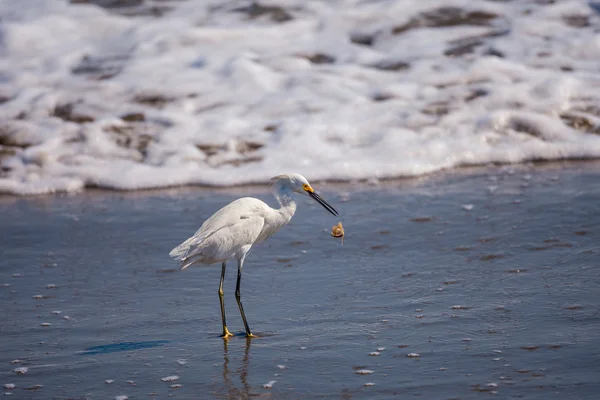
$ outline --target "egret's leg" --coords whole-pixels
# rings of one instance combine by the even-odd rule
[[[226,267],[225,261],[222,265],[221,280],[220,278],[219,292],[218,290],[221,309],[222,320],[223,332],[222,337],[226,339],[234,335],[227,330],[224,302],[224,296],[223,285]]]
[[[235,295],[239,308],[242,317],[246,332],[246,336],[250,338],[255,338],[256,336],[251,333],[249,326],[246,319],[241,300],[240,289],[241,278],[243,263],[244,259],[243,258],[238,261],[238,271],[236,289]]]

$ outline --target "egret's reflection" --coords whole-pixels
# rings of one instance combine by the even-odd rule
[[[241,388],[238,388],[232,378],[232,373],[229,365],[230,359],[229,348],[228,350],[229,340],[223,340],[223,372],[224,394],[224,398],[231,399],[247,399],[251,396],[250,392],[251,388],[248,382],[248,369],[250,350],[252,340],[249,337],[245,340],[243,356],[239,367],[235,369],[233,375],[239,375],[241,383]]]

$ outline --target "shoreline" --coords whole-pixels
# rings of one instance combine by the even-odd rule
[[[554,170],[558,171],[578,169],[596,171],[600,171],[600,160],[596,159],[589,160],[535,161],[525,163],[505,164],[495,164],[475,166],[467,166],[442,170],[420,176],[387,178],[369,180],[347,181],[333,180],[321,181],[317,180],[312,183],[323,191],[362,191],[370,188],[403,185],[411,186],[426,181],[434,183],[447,179],[451,182],[456,179],[473,178],[489,173],[510,171],[514,173],[526,171],[537,172]],[[269,184],[265,183],[256,183],[231,186],[185,185],[160,188],[124,190],[96,187],[87,187],[80,191],[68,192],[63,191],[50,193],[22,195],[0,193],[0,203],[16,199],[44,199],[76,196],[80,195],[91,196],[107,196],[116,195],[129,197],[173,194],[206,193],[232,194],[255,193],[270,193]]]

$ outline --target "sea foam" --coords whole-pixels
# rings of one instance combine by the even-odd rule
[[[0,2],[0,193],[25,195],[97,187],[127,190],[195,184],[224,186],[267,182],[270,177],[286,171],[300,172],[312,180],[350,180],[415,176],[458,166],[497,163],[600,157],[600,74],[600,17],[584,0],[571,0],[547,4],[531,1],[493,2],[458,0],[403,0],[315,2],[287,0],[258,3],[216,0],[171,2],[159,12],[138,11],[132,7],[112,8],[50,0],[21,1],[9,0]]]

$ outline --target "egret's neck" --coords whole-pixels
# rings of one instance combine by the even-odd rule
[[[296,204],[293,199],[291,190],[285,187],[282,187],[278,185],[274,185],[274,195],[280,205],[280,209],[278,211],[285,220],[286,224],[291,219],[294,214],[296,210]]]

